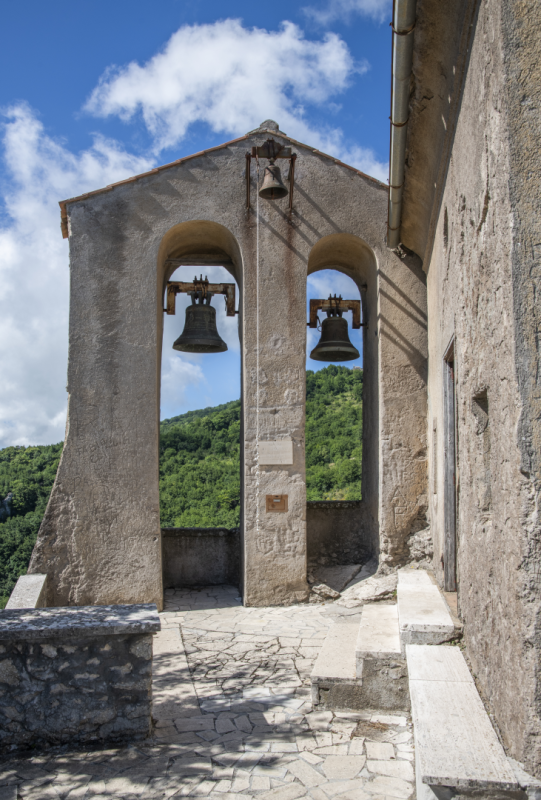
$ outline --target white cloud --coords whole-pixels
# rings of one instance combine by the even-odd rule
[[[207,123],[214,131],[242,135],[269,117],[277,119],[283,129],[290,133],[301,125],[306,104],[321,105],[346,88],[355,70],[367,70],[367,64],[356,66],[345,43],[336,34],[327,34],[322,41],[307,41],[299,27],[286,21],[277,32],[243,27],[241,21],[229,19],[206,25],[183,26],[171,36],[163,50],[142,66],[133,62],[122,68],[112,67],[107,70],[86,104],[86,109],[97,116],[117,115],[127,121],[140,112],[158,150],[175,145],[185,136],[189,126],[197,122]]]
[[[99,117],[117,116],[128,122],[140,114],[152,138],[155,152],[180,143],[194,123],[206,123],[214,132],[236,137],[259,126],[262,120],[274,118],[286,133],[383,180],[387,177],[387,165],[378,161],[372,151],[358,147],[349,148],[340,129],[330,126],[316,128],[307,121],[307,107],[324,107],[327,112],[335,106],[333,99],[349,86],[354,75],[369,70],[368,62],[355,63],[344,41],[330,32],[320,41],[307,40],[298,26],[287,22],[276,32],[255,28],[247,29],[237,20],[224,20],[213,24],[181,27],[169,40],[163,50],[142,65],[133,62],[124,67],[112,67],[108,69],[86,103],[86,110]]]
[[[391,0],[329,0],[326,6],[317,8],[313,6],[309,6],[303,9],[304,13],[318,24],[324,26],[328,25],[336,20],[348,22],[355,14],[366,16],[373,19],[377,22],[383,22],[386,18],[390,18],[392,10],[392,5]]]
[[[97,136],[91,148],[76,155],[59,142],[46,135],[42,125],[28,105],[17,105],[4,110],[3,138],[5,171],[0,196],[3,207],[0,221],[0,445],[52,443],[63,439],[67,396],[65,391],[68,335],[68,242],[61,237],[58,201],[91,190],[150,168],[151,161],[126,154],[117,143]]]

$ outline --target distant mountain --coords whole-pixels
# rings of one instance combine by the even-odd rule
[[[160,499],[162,527],[237,527],[240,519],[240,399],[214,407],[189,412],[160,422]],[[362,370],[332,365],[317,372],[306,371],[306,444],[307,500],[361,500],[362,430]],[[0,499],[13,492],[12,516],[0,526],[0,608],[5,605],[18,576],[25,573],[53,483],[62,450],[62,443],[54,445],[27,447],[10,447],[0,450]]]

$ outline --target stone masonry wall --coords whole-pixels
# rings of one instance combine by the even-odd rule
[[[539,114],[540,50],[538,32],[541,16],[539,4],[483,0],[479,10],[431,260],[428,266],[429,348],[429,512],[434,541],[434,567],[441,582],[443,578],[444,530],[444,453],[443,384],[444,355],[454,336],[454,367],[456,387],[457,482],[457,572],[459,609],[465,624],[465,640],[478,685],[493,712],[509,754],[526,763],[529,770],[541,776],[541,721],[538,684],[540,596],[539,581],[539,466],[535,478],[523,424],[532,399],[520,394],[517,376],[524,363],[523,352],[536,346],[539,360],[539,333],[533,330],[535,302],[527,284],[540,274],[533,244],[539,242],[539,182],[540,166],[538,133],[524,139],[513,163],[509,145],[525,132],[535,108]],[[541,373],[530,359],[524,386]],[[509,190],[522,181],[527,183],[519,202]],[[533,38],[523,50],[517,45],[529,30]],[[521,209],[527,188],[532,197]],[[528,235],[517,232],[528,221]],[[517,57],[528,63],[518,69]],[[519,71],[510,82],[509,71]]]
[[[126,606],[88,609],[51,609],[4,611],[0,616],[0,749],[112,740],[141,739],[149,735],[151,726],[152,632],[160,629],[156,609]]]

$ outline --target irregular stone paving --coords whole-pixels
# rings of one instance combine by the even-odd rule
[[[304,796],[310,800],[405,800],[413,795],[413,744],[410,718],[373,710],[362,714],[312,711],[309,674],[329,626],[351,616],[351,610],[327,603],[263,609],[242,607],[234,587],[212,587],[198,591],[178,590],[166,592],[167,606],[161,617],[163,630],[155,639],[155,731],[151,740],[127,746],[90,750],[58,750],[43,754],[5,757],[0,764],[0,798],[44,799],[49,798],[96,800],[151,798],[207,797],[211,800],[295,800]],[[182,641],[188,658],[188,671]]]

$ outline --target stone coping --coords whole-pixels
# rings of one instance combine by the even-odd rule
[[[229,529],[224,527],[208,528],[187,528],[167,527],[161,529],[162,535],[168,537],[179,537],[216,536],[237,535],[241,532],[239,528],[235,528]]]
[[[307,508],[327,508],[331,509],[346,508],[359,508],[364,505],[364,500],[330,500],[328,501],[306,501]]]
[[[131,605],[118,605],[75,607],[63,607],[3,610],[0,614],[0,641],[17,640],[35,640],[64,637],[73,638],[114,635],[156,633],[162,628],[156,604],[133,604]]]

